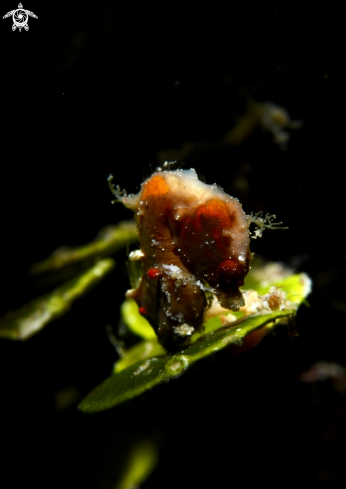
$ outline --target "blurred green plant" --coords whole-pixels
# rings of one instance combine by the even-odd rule
[[[187,337],[179,353],[168,354],[159,343],[153,329],[143,316],[139,314],[137,304],[132,300],[124,301],[120,310],[123,322],[131,332],[139,338],[139,342],[128,349],[118,348],[120,358],[114,366],[112,375],[85,397],[79,406],[80,410],[91,413],[109,409],[137,396],[157,385],[180,376],[198,361],[228,347],[237,352],[256,346],[263,337],[276,326],[285,321],[287,325],[311,290],[311,280],[304,274],[296,274],[278,263],[271,263],[260,265],[255,263],[246,279],[244,290],[245,305],[237,312],[224,310],[215,300],[208,312],[205,323],[202,329]],[[101,230],[96,239],[90,243],[75,249],[64,248],[56,251],[44,261],[33,265],[31,271],[32,275],[43,274],[54,274],[58,270],[73,267],[77,262],[89,264],[92,259],[94,263],[54,290],[26,304],[16,311],[10,311],[0,321],[0,338],[25,340],[38,332],[55,319],[65,314],[70,308],[73,301],[82,296],[114,269],[115,261],[111,258],[100,258],[107,256],[137,240],[136,226],[132,220]],[[140,270],[137,263],[129,263],[128,269],[132,287],[139,280]],[[289,331],[294,334],[294,328]]]
[[[31,275],[42,275],[46,284],[62,280],[64,283],[50,292],[33,300],[14,311],[8,311],[6,315],[0,319],[0,338],[5,338],[13,340],[25,340],[36,334],[51,322],[67,313],[70,309],[73,302],[84,295],[110,273],[115,268],[115,261],[111,258],[106,258],[137,240],[137,233],[134,221],[124,221],[114,226],[109,226],[100,230],[94,241],[76,248],[61,248],[52,253],[49,257],[41,262],[33,264],[30,271]]]
[[[5,338],[15,340],[26,340],[40,331],[49,323],[65,314],[69,311],[73,302],[78,298],[82,296],[103,279],[107,274],[111,272],[115,265],[115,261],[110,258],[97,261],[94,266],[79,274],[71,280],[51,292],[40,297],[26,304],[17,310],[8,312],[0,321],[0,338]]]
[[[131,220],[129,221],[123,221],[113,226],[107,226],[99,231],[95,239],[91,242],[76,248],[63,247],[56,250],[46,259],[38,263],[33,264],[29,272],[33,275],[38,275],[43,273],[55,271],[72,264],[92,258],[97,258],[109,256],[115,253],[122,248],[137,240],[137,234],[135,222]]]
[[[126,455],[126,459],[123,466],[123,469],[118,481],[114,487],[114,489],[131,489],[138,488],[149,476],[155,468],[158,462],[158,441],[153,437],[145,437],[147,438],[136,439],[131,445],[130,449]]]

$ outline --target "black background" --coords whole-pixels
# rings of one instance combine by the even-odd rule
[[[106,335],[106,324],[118,325],[118,308],[128,284],[124,268],[125,251],[117,255],[117,270],[84,298],[75,303],[70,313],[25,343],[0,341],[3,488],[16,488],[32,482],[37,487],[61,487],[110,488],[121,461],[120,451],[137,433],[158,432],[161,440],[161,462],[143,488],[204,486],[289,487],[298,482],[317,487],[346,487],[344,463],[346,400],[328,382],[309,385],[300,383],[297,376],[315,362],[323,360],[345,364],[344,238],[345,53],[345,6],[295,7],[290,3],[274,3],[258,7],[236,5],[182,7],[172,3],[161,5],[126,5],[108,1],[88,5],[84,2],[58,3],[27,0],[23,5],[39,17],[29,19],[29,32],[11,32],[11,19],[1,19],[1,286],[1,314],[17,307],[38,293],[27,276],[29,267],[63,244],[78,245],[93,239],[100,227],[131,217],[131,213],[120,206],[112,207],[106,179],[110,171],[122,187],[134,192],[157,164],[156,151],[180,146],[187,141],[217,141],[234,123],[234,114],[244,113],[244,91],[260,101],[270,100],[286,108],[293,119],[302,119],[304,127],[292,132],[287,151],[283,151],[259,130],[239,148],[207,153],[185,164],[242,200],[245,211],[275,212],[290,230],[264,233],[263,239],[252,242],[253,251],[269,260],[280,260],[310,274],[315,284],[309,308],[302,307],[296,319],[300,336],[291,341],[284,330],[264,340],[258,348],[238,357],[219,355],[180,378],[114,410],[90,416],[77,412],[77,402],[108,375],[117,356]],[[56,408],[56,394],[71,386],[79,393],[74,404],[62,412]],[[245,175],[250,189],[244,196],[237,194],[234,179]],[[2,15],[16,7],[16,2],[1,2]]]

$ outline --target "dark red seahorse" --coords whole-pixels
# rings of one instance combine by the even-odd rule
[[[157,171],[144,181],[138,194],[126,195],[117,188],[112,190],[119,201],[134,212],[138,228],[140,250],[131,253],[130,259],[140,259],[143,264],[143,275],[137,288],[128,291],[125,297],[135,299],[140,311],[147,319],[155,330],[161,343],[170,351],[177,350],[187,337],[203,325],[205,313],[209,306],[208,295],[215,294],[222,307],[235,311],[244,305],[243,295],[239,288],[244,282],[244,278],[248,271],[251,258],[249,247],[249,219],[238,200],[228,195],[218,185],[208,185],[199,180],[194,170]]]

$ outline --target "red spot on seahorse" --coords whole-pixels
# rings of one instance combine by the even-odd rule
[[[148,313],[145,307],[140,307],[139,309],[139,313],[142,315],[147,316],[148,314]]]
[[[159,269],[157,268],[150,268],[147,273],[148,278],[152,280],[153,279],[155,279],[161,276],[161,273]]]

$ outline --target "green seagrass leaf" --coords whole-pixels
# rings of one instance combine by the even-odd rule
[[[153,357],[147,360],[138,362],[109,377],[86,396],[79,406],[80,410],[91,413],[105,410],[118,405],[125,401],[133,398],[161,383],[165,380],[164,372],[165,356],[160,357]]]
[[[16,311],[11,311],[7,315],[0,319],[0,338],[5,338],[15,340],[25,340],[34,335],[44,328],[50,322],[62,316],[69,311],[73,302],[77,299],[82,296],[103,279],[115,267],[115,261],[109,258],[96,262],[94,266],[81,273],[74,278],[55,290],[26,304]]]
[[[122,248],[138,240],[135,221],[123,221],[118,224],[101,229],[95,239],[89,243],[76,248],[63,247],[56,250],[46,259],[32,265],[30,272],[33,275],[55,271],[72,264],[88,259],[106,257],[113,254]]]
[[[126,455],[121,476],[114,488],[115,489],[130,489],[139,488],[142,483],[146,480],[155,468],[158,462],[158,449],[159,449],[157,440],[153,437],[151,438],[147,437],[147,438],[135,440],[130,449]]]
[[[177,354],[156,356],[133,363],[126,368],[115,369],[116,373],[109,377],[84,398],[78,408],[83,411],[91,413],[105,410],[116,406],[143,393],[157,385],[180,376],[197,361],[231,345],[241,346],[243,339],[250,333],[264,326],[270,328],[276,319],[287,317],[295,313],[295,309],[275,312],[262,315],[257,315],[245,318],[234,326],[230,326],[208,334],[202,337],[195,343]],[[123,358],[120,362],[124,362]]]
[[[165,355],[166,353],[164,349],[158,342],[156,336],[155,338],[143,341],[140,342],[127,350],[125,356],[115,363],[113,373],[117,373],[134,364],[141,360],[145,360],[154,357]]]
[[[269,274],[262,270],[264,278],[256,281],[260,296],[256,290],[245,291],[246,305],[242,310],[236,313],[224,310],[215,314],[206,321],[204,331],[196,333],[187,339],[181,351],[174,354],[166,354],[155,338],[144,340],[128,350],[123,358],[116,363],[114,369],[114,374],[86,396],[79,407],[83,411],[92,413],[114,407],[125,401],[135,397],[157,385],[180,376],[196,362],[227,347],[233,346],[235,350],[241,346],[248,335],[258,330],[260,339],[280,321],[294,316],[299,305],[309,293],[311,288],[311,281],[307,275],[299,274],[284,276],[273,274],[275,281],[267,283]],[[122,318],[127,322],[126,313]],[[139,314],[140,320],[145,320]]]
[[[122,318],[125,323],[132,332],[142,338],[147,340],[152,339],[156,339],[156,335],[153,329],[148,322],[144,317],[140,315],[137,304],[132,298],[123,302],[120,310]]]
[[[311,292],[311,280],[305,273],[291,275],[271,283],[267,283],[267,280],[262,282],[253,280],[250,273],[250,278],[252,285],[256,285],[255,292],[260,296],[266,296],[273,287],[273,296],[276,290],[280,293],[284,293],[286,302],[280,306],[282,311],[291,309],[296,310],[303,301],[304,303],[305,297]],[[245,285],[244,291],[246,299],[246,304],[252,299],[251,306],[240,308],[240,311],[236,312],[224,310],[223,314],[218,314],[208,319],[204,325],[204,330],[193,334],[184,344],[191,344],[195,342],[204,335],[221,328],[228,323],[230,324],[252,314],[261,313],[263,314],[266,310],[266,303],[261,311],[262,306],[261,301],[256,299],[256,295],[248,290]],[[262,271],[265,275],[265,266]],[[254,310],[256,307],[259,311]]]

